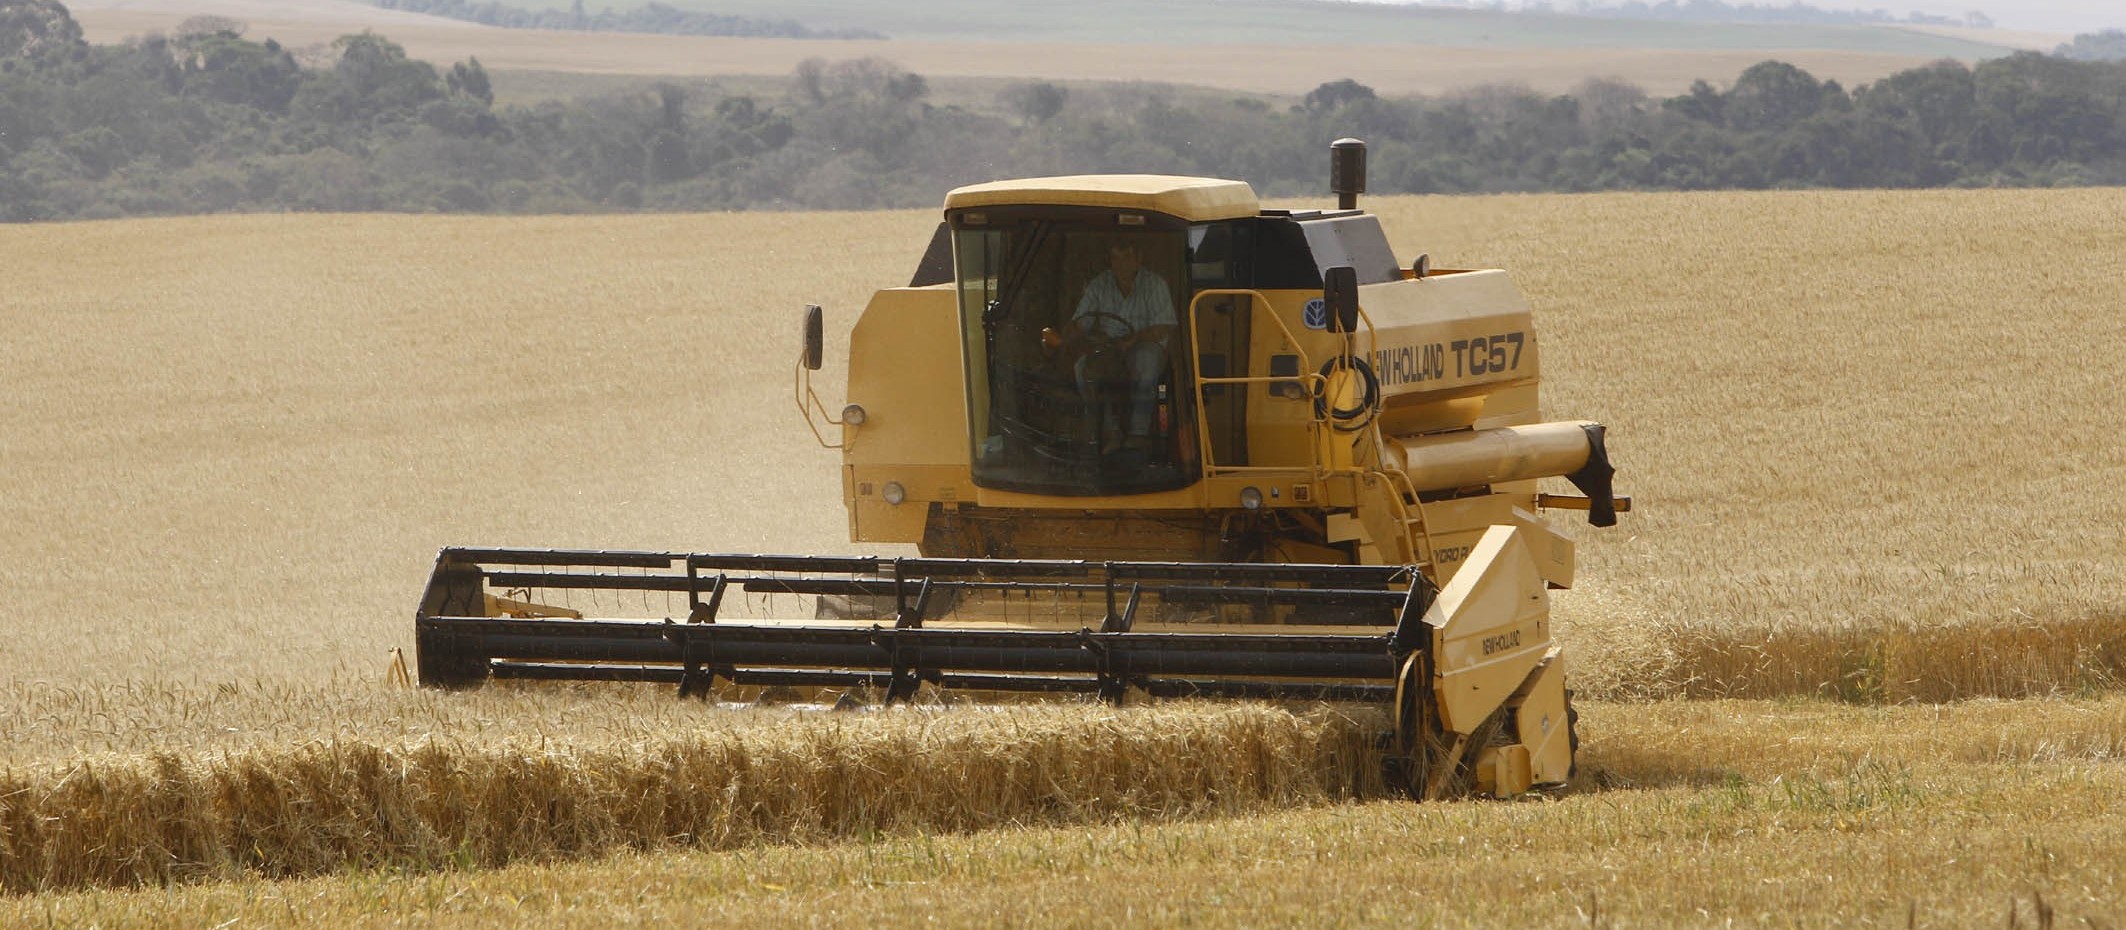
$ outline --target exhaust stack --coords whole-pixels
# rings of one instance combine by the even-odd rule
[[[1360,139],[1345,137],[1331,143],[1330,188],[1338,196],[1338,209],[1343,210],[1357,210],[1357,195],[1366,192],[1366,144]]]

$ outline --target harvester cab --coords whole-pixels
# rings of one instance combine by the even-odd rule
[[[1331,149],[1338,210],[1265,210],[1244,182],[1146,175],[1054,177],[957,188],[908,286],[878,291],[850,330],[846,403],[835,412],[810,383],[823,361],[823,311],[807,307],[797,369],[796,402],[824,446],[838,450],[852,541],[914,545],[916,557],[751,556],[669,552],[450,549],[442,552],[417,617],[421,681],[459,687],[494,677],[671,681],[685,694],[803,686],[897,701],[935,690],[1355,701],[1391,707],[1394,768],[1417,796],[1473,790],[1504,796],[1567,780],[1575,744],[1561,653],[1552,638],[1547,590],[1572,584],[1573,543],[1538,513],[1569,508],[1607,526],[1630,501],[1616,497],[1600,424],[1540,419],[1537,346],[1529,308],[1502,270],[1433,270],[1424,256],[1402,265],[1377,219],[1355,205],[1364,188],[1364,145],[1341,139]],[[668,606],[633,617],[586,617],[574,600],[627,592],[658,592]],[[791,616],[732,618],[725,607],[729,592],[794,595]],[[1579,495],[1540,491],[1548,478],[1565,478]]]

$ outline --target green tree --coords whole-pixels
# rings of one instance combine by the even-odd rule
[[[2070,42],[2059,45],[2053,54],[2059,57],[2081,61],[2117,61],[2126,60],[2126,32],[2118,29],[2107,29],[2094,33],[2077,34]]]
[[[1864,114],[1895,120],[1912,119],[1929,139],[1939,142],[1950,141],[1969,130],[1974,118],[1976,87],[1972,71],[1960,61],[1944,60],[1932,64],[1895,73],[1856,91],[1856,103]]]
[[[1350,78],[1320,84],[1303,98],[1302,105],[1307,111],[1320,112],[1333,111],[1358,101],[1374,99],[1376,95],[1373,89]]]
[[[408,58],[402,47],[375,33],[343,36],[332,44],[340,55],[329,76],[307,82],[298,92],[298,97],[311,93],[314,86],[328,82],[337,85],[319,92],[316,100],[325,107],[327,118],[342,122],[370,121],[409,118],[420,105],[439,98],[444,92],[435,70],[430,64]]]
[[[1982,118],[1996,123],[1996,133],[2006,133],[2007,157],[2033,168],[2063,161],[2086,163],[2119,158],[2121,93],[2113,66],[2079,63],[2028,51],[1982,63],[1974,73],[1975,93]]]
[[[180,53],[186,73],[184,85],[186,95],[229,105],[249,107],[272,113],[285,113],[302,81],[301,71],[292,55],[271,41],[262,44],[246,41],[231,31],[194,35],[180,40]]]
[[[882,58],[866,58],[823,65],[813,59],[800,64],[796,81],[803,99],[813,104],[803,113],[798,135],[810,138],[837,152],[861,152],[884,165],[900,167],[926,111],[920,101],[929,93],[926,79]]]
[[[467,61],[455,64],[450,74],[446,75],[445,80],[448,91],[453,94],[462,94],[489,106],[494,102],[490,78],[476,57],[471,57]]]
[[[1707,81],[1700,79],[1693,82],[1686,94],[1668,99],[1663,102],[1663,109],[1686,119],[1709,123],[1724,123],[1726,97]]]
[[[1049,82],[1026,82],[1008,86],[1000,94],[1000,100],[1026,123],[1042,123],[1054,118],[1063,111],[1068,95],[1067,89]]]
[[[1578,102],[1579,117],[1584,128],[1593,135],[1630,131],[1643,126],[1649,107],[1648,95],[1638,86],[1616,79],[1590,78],[1580,83],[1570,96]]]
[[[1774,131],[1787,128],[1817,113],[1824,105],[1826,87],[1800,68],[1780,61],[1765,61],[1746,69],[1726,95],[1722,110],[1727,124],[1734,128],[1746,131]]]
[[[657,123],[648,141],[648,176],[653,181],[668,183],[683,180],[695,175],[688,149],[685,109],[686,93],[681,87],[668,83],[660,83],[654,88],[658,98]]]
[[[35,60],[80,47],[84,44],[82,31],[65,6],[55,0],[0,0],[0,58],[19,57]]]
[[[52,91],[48,84],[33,79],[26,73],[10,71],[0,71],[0,164],[4,164],[11,153],[22,151],[38,139],[50,136],[54,130]]]

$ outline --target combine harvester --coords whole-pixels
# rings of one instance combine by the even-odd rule
[[[1349,701],[1392,706],[1392,774],[1420,798],[1475,791],[1503,797],[1567,781],[1576,744],[1563,661],[1552,639],[1547,590],[1571,585],[1574,544],[1537,515],[1543,508],[1585,511],[1591,524],[1607,527],[1630,501],[1615,497],[1600,424],[1539,419],[1537,343],[1528,306],[1502,270],[1451,271],[1398,263],[1376,218],[1355,207],[1364,186],[1364,144],[1342,139],[1331,147],[1337,211],[1264,210],[1244,182],[1163,176],[1080,176],[997,182],[956,189],[909,286],[878,291],[851,332],[846,406],[834,415],[810,387],[823,356],[821,310],[806,307],[797,403],[823,444],[839,451],[852,540],[916,545],[917,558],[451,548],[441,553],[417,614],[418,674],[426,686],[469,687],[491,678],[668,681],[684,694],[806,687],[897,702],[934,688],[997,696],[1029,692]],[[801,617],[732,617],[731,603],[789,594]],[[1541,494],[1539,479],[1565,477],[1581,495]]]

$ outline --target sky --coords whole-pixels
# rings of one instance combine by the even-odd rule
[[[1897,16],[1919,12],[1961,19],[1966,12],[1976,10],[1990,16],[1997,28],[2064,33],[2091,32],[2106,28],[2126,28],[2126,0],[1803,0],[1809,5],[1832,10],[1885,10]],[[1725,0],[1735,4],[1785,5],[1791,0]],[[1574,0],[1551,0],[1553,7],[1564,9],[1574,6]],[[1467,0],[1414,0],[1462,6]],[[1595,0],[1599,3],[1615,3],[1623,0]],[[1506,0],[1508,7],[1519,5],[1515,0]],[[1655,4],[1661,0],[1643,0]]]
[[[1883,9],[1898,15],[1916,12],[1958,17],[1971,10],[1983,11],[1999,28],[2071,33],[2096,31],[2100,29],[2126,27],[2126,4],[2115,0],[1960,0],[1810,0],[1810,5],[1826,9],[1863,10]]]

